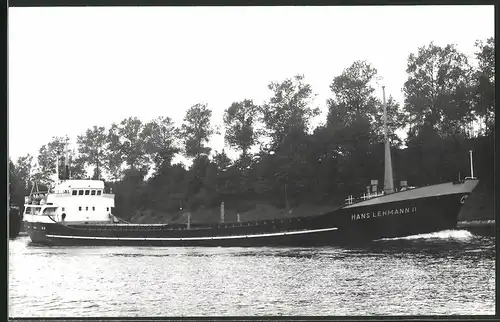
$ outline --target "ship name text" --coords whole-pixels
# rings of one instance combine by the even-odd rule
[[[396,215],[407,214],[417,212],[417,208],[418,207],[415,206],[411,207],[401,208],[386,210],[380,210],[375,212],[371,212],[352,214],[350,216],[351,220],[358,220],[374,218],[381,217]]]

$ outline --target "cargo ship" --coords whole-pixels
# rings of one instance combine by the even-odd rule
[[[114,196],[111,191],[105,191],[104,181],[98,180],[72,180],[68,175],[68,165],[65,163],[65,173],[62,181],[56,180],[55,186],[49,191],[44,192],[36,191],[25,198],[24,227],[33,243],[45,245],[97,245],[120,246],[286,246],[317,246],[351,244],[385,238],[401,237],[456,228],[458,215],[469,194],[473,191],[479,181],[473,174],[472,150],[470,153],[471,176],[462,180],[419,187],[412,187],[403,182],[398,189],[394,189],[390,147],[387,132],[387,116],[384,91],[385,159],[384,189],[380,192],[378,188],[378,182],[374,181],[367,192],[359,198],[348,197],[344,206],[333,211],[319,215],[281,219],[226,223],[218,222],[207,224],[192,223],[189,213],[187,224],[133,224],[124,221],[114,215]]]

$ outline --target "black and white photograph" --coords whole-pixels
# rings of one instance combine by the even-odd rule
[[[495,316],[496,233],[494,204],[495,56],[495,7],[491,5],[373,6],[189,6],[9,7],[7,28],[8,280],[8,318],[260,317]]]

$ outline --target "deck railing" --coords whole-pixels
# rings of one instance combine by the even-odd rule
[[[346,205],[350,205],[357,202],[363,201],[374,198],[379,197],[384,195],[384,193],[382,190],[381,192],[365,193],[359,197],[357,198],[355,198],[351,195],[350,195],[345,199],[345,203]]]
[[[350,205],[357,202],[368,200],[374,198],[380,197],[384,195],[385,195],[384,191],[379,191],[381,192],[365,193],[358,198],[354,198],[351,194],[345,199],[345,203],[346,205]],[[417,187],[411,186],[406,186],[399,189],[400,190],[396,189],[393,191],[396,192],[414,189]]]

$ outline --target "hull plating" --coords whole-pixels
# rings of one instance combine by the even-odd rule
[[[25,222],[25,228],[34,243],[53,245],[93,245],[138,246],[300,246],[331,245],[359,243],[381,238],[399,237],[456,228],[458,214],[468,193],[462,193],[376,203],[346,207],[318,216],[237,223],[202,225],[191,225],[190,230],[184,225],[65,225],[57,223],[43,223]]]

